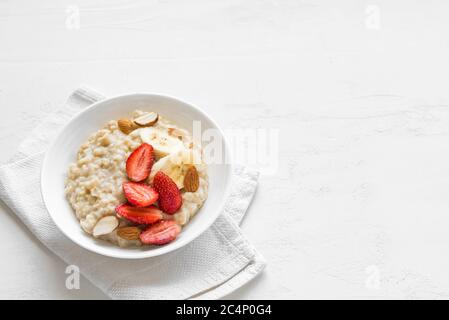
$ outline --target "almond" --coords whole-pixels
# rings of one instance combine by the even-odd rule
[[[168,131],[169,135],[176,137],[181,140],[188,135],[188,134],[189,133],[182,129],[174,128],[170,127],[172,128],[168,128]]]
[[[139,240],[139,238],[141,231],[138,227],[122,227],[117,230],[117,235],[121,238],[125,239],[126,240]]]
[[[187,171],[184,178],[184,188],[186,192],[195,192],[198,190],[199,186],[199,176],[197,170],[195,166],[191,166]]]
[[[150,113],[146,113],[134,119],[135,124],[139,125],[140,126],[146,127],[154,125],[158,120],[159,116],[157,113],[153,112],[148,112]]]
[[[97,237],[108,234],[112,232],[118,227],[119,223],[118,219],[114,216],[105,216],[99,220],[93,229],[93,237]]]
[[[118,121],[118,126],[121,131],[125,134],[127,135],[131,133],[133,131],[139,127],[132,121],[128,119],[121,119],[119,120]]]

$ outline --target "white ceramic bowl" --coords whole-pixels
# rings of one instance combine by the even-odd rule
[[[209,118],[205,113],[196,107],[171,97],[154,94],[130,94],[107,99],[94,104],[76,116],[62,130],[47,152],[43,163],[41,179],[42,196],[49,213],[55,223],[65,235],[83,248],[102,255],[118,258],[131,259],[147,258],[171,252],[184,246],[196,238],[212,225],[224,207],[224,202],[229,193],[232,167],[229,163],[230,153],[222,132],[214,121]],[[185,226],[177,239],[173,242],[161,247],[147,246],[136,248],[121,248],[104,241],[95,239],[87,234],[82,230],[73,210],[65,197],[64,188],[69,164],[75,162],[79,147],[87,140],[88,136],[102,128],[110,119],[118,119],[126,116],[136,109],[155,111],[172,121],[179,126],[191,131],[193,120],[201,121],[201,130],[216,129],[223,141],[223,157],[226,161],[222,164],[209,164],[208,169],[210,187],[207,201],[194,218]]]

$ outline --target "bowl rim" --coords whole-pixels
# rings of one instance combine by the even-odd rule
[[[162,255],[175,251],[187,245],[196,239],[212,226],[213,223],[217,220],[225,206],[226,201],[230,194],[233,177],[232,176],[234,167],[231,149],[222,129],[204,110],[195,105],[170,95],[150,92],[135,92],[117,95],[94,102],[90,105],[74,115],[67,123],[63,125],[52,139],[48,147],[45,152],[41,167],[40,182],[40,192],[46,209],[53,222],[62,233],[73,242],[84,249],[102,256],[127,260],[145,259]],[[111,100],[127,98],[134,96],[152,96],[172,100],[179,103],[187,105],[198,112],[209,121],[220,133],[223,139],[223,144],[226,154],[225,159],[230,175],[222,200],[216,207],[217,214],[209,223],[204,225],[203,230],[201,230],[189,240],[184,242],[174,242],[171,246],[159,247],[157,251],[151,250],[135,252],[135,254],[123,256],[118,253],[101,252],[101,250],[94,250],[97,246],[93,240],[93,246],[89,247],[85,245],[75,237],[67,233],[58,223],[54,218],[48,206],[48,202],[46,192],[46,183],[44,178],[46,174],[51,150],[53,150],[63,132],[65,132],[70,125],[83,115],[101,104]],[[116,247],[127,251],[127,248]]]

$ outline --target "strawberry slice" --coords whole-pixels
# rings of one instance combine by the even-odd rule
[[[144,143],[135,150],[135,151],[131,153],[126,163],[126,171],[129,179],[135,182],[139,182],[147,179],[150,174],[154,161],[153,151],[153,147],[148,144]]]
[[[123,204],[116,207],[116,212],[122,217],[134,223],[139,224],[151,224],[160,221],[162,218],[162,212],[157,207],[153,206],[143,208],[141,207],[134,207],[128,204]]]
[[[175,240],[181,231],[181,227],[174,221],[170,220],[163,220],[151,226],[150,226],[140,234],[140,239],[142,243],[147,244],[158,245],[162,245],[166,244]]]
[[[125,196],[129,203],[135,206],[140,207],[146,207],[151,205],[155,203],[158,199],[159,195],[155,189],[145,184],[141,183],[129,182],[124,182],[123,185],[123,189]]]
[[[153,180],[153,186],[159,194],[159,200],[158,205],[161,210],[168,214],[174,214],[179,210],[182,205],[182,197],[180,192],[175,182],[167,175],[161,171],[156,173],[156,174]]]

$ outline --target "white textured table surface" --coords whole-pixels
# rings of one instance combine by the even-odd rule
[[[0,1],[0,160],[6,161],[42,111],[54,110],[63,103],[69,93],[81,83],[89,84],[107,95],[136,91],[162,92],[174,95],[202,106],[224,127],[271,127],[280,129],[279,172],[261,178],[258,193],[242,227],[270,263],[262,276],[233,294],[230,298],[449,298],[449,84],[449,3],[445,1],[374,1],[252,0],[213,1],[209,0],[91,1]],[[0,204],[0,298],[106,298],[83,278],[80,291],[65,289],[65,265],[38,242],[4,206]]]

